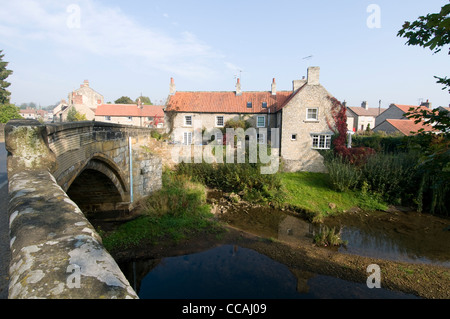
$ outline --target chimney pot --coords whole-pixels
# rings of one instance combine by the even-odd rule
[[[236,96],[238,96],[242,95],[241,87],[240,78],[237,78],[236,89]]]
[[[423,106],[427,108],[431,108],[431,104],[432,105],[429,101],[428,98],[426,102],[423,102],[419,105],[422,106]]]
[[[170,95],[174,95],[176,91],[176,88],[173,77],[171,77],[170,86],[170,87],[169,91]]]
[[[271,91],[272,95],[276,95],[276,82],[274,77],[272,83],[271,87]]]

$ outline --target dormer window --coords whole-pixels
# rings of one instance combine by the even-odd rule
[[[262,108],[267,108],[268,104],[267,106],[267,102],[262,102]]]
[[[252,102],[247,102],[247,108],[252,108]]]

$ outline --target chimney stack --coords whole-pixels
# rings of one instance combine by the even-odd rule
[[[307,83],[307,81],[303,75],[302,80],[294,80],[293,83],[293,92],[295,92],[296,91]]]
[[[422,106],[423,106],[427,108],[431,108],[431,104],[432,105],[429,101],[428,98],[426,102],[423,102],[419,105]]]
[[[276,82],[274,77],[271,85],[271,93],[272,95],[276,95]]]
[[[89,81],[88,80],[84,80],[83,85],[85,87],[89,87]]]
[[[320,67],[309,67],[307,71],[307,81],[308,85],[319,85],[320,69]]]
[[[369,107],[367,101],[363,101],[361,105],[361,107],[362,107],[367,110],[369,109]]]
[[[240,80],[240,78],[237,78],[236,89],[236,96],[238,96],[242,95]]]
[[[174,95],[176,91],[176,87],[174,81],[174,80],[172,77],[170,83],[170,87],[169,91],[170,95]]]

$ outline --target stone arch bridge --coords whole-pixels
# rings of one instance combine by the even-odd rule
[[[10,222],[11,253],[9,298],[136,298],[137,296],[111,256],[102,245],[100,237],[87,219],[87,214],[98,214],[111,211],[122,211],[132,209],[139,200],[161,188],[161,159],[153,155],[147,147],[151,129],[98,122],[81,122],[43,125],[33,120],[12,120],[5,126],[5,145],[8,152],[7,162],[10,201],[8,207]]]

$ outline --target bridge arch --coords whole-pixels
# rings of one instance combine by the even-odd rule
[[[130,196],[128,183],[128,179],[122,170],[110,159],[103,154],[98,153],[93,155],[71,178],[67,185],[67,194],[80,208],[86,214],[108,211],[118,211],[127,210],[130,200]]]

